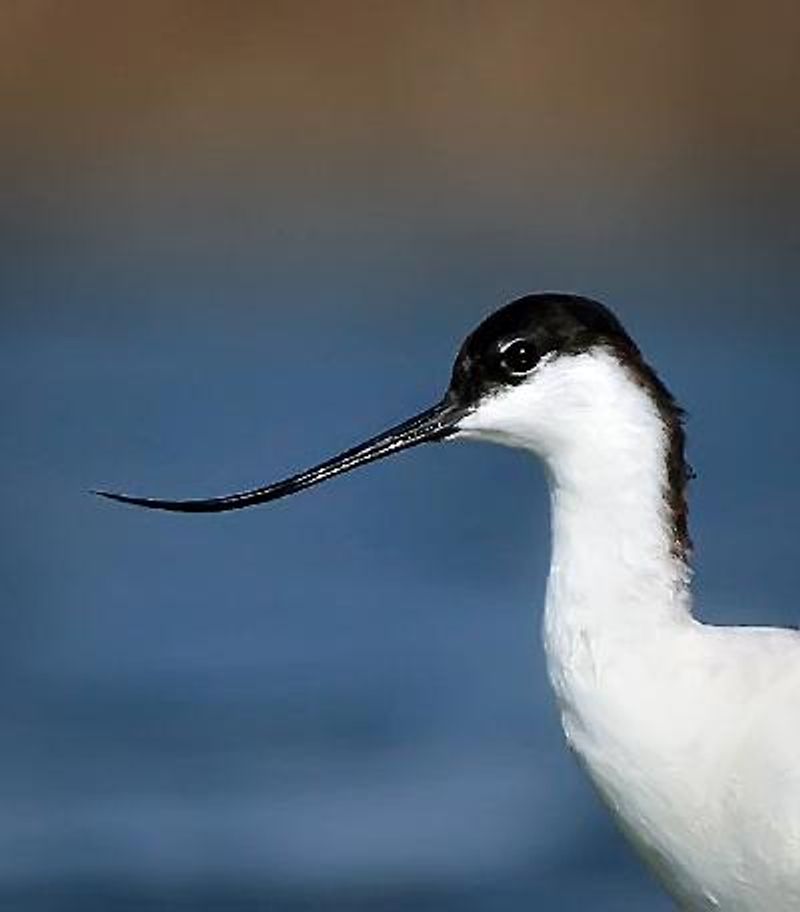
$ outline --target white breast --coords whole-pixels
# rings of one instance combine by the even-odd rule
[[[568,741],[636,849],[686,910],[787,910],[800,908],[800,738],[791,723],[797,719],[800,688],[800,643],[791,631],[715,629],[691,622],[630,653],[634,643],[585,644],[583,654],[573,653],[566,663],[547,634],[548,661]]]

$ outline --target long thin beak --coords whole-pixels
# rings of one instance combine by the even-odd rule
[[[469,410],[447,397],[432,408],[337,456],[305,471],[265,487],[208,499],[170,500],[134,496],[104,491],[94,491],[97,495],[119,502],[152,509],[191,513],[209,513],[235,510],[282,498],[379,459],[426,442],[442,440],[456,433],[459,421]]]

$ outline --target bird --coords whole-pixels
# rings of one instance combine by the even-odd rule
[[[543,462],[551,500],[551,559],[542,612],[542,634],[548,674],[566,742],[633,849],[680,908],[692,912],[782,912],[800,909],[800,641],[793,629],[709,625],[696,618],[692,594],[692,547],[688,524],[688,487],[692,474],[685,457],[684,412],[616,316],[604,304],[580,295],[544,291],[519,297],[487,316],[462,342],[443,398],[420,414],[314,467],[268,486],[220,497],[175,501],[97,490],[105,498],[146,508],[195,513],[230,511],[285,497],[361,466],[424,443],[463,440],[486,441],[528,451]]]

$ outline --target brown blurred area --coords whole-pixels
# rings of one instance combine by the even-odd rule
[[[800,11],[795,3],[659,2],[444,2],[164,2],[116,3],[46,0],[8,0],[2,12],[0,76],[5,110],[6,152],[45,154],[47,147],[87,158],[152,137],[162,150],[196,147],[227,133],[226,151],[263,146],[291,157],[313,139],[354,149],[413,145],[422,153],[466,169],[487,160],[511,166],[537,150],[582,143],[609,160],[633,153],[645,158],[666,150],[726,142],[733,157],[757,144],[788,156],[800,139],[797,92],[800,75]]]
[[[314,230],[331,243],[351,234],[358,243],[385,232],[392,247],[396,233],[453,238],[467,226],[483,232],[536,230],[590,248],[598,238],[632,237],[655,230],[651,248],[666,242],[658,233],[665,224],[676,238],[696,221],[704,234],[733,231],[738,248],[754,246],[768,234],[784,240],[796,206],[800,144],[800,6],[779,0],[759,4],[665,0],[421,2],[167,2],[7,0],[0,12],[0,84],[3,140],[0,157],[11,237],[81,238],[90,247],[118,235],[127,247],[157,243],[217,250],[226,239],[236,248],[267,243],[276,233]]]
[[[476,192],[484,174],[500,172],[507,180],[530,169],[532,159],[558,158],[543,167],[576,179],[599,165],[658,176],[659,170],[690,165],[696,175],[716,169],[768,169],[777,181],[793,166],[800,144],[797,87],[800,82],[800,7],[790,2],[747,3],[610,0],[603,2],[288,2],[121,2],[7,0],[0,15],[0,76],[4,170],[57,172],[79,179],[94,168],[153,169],[156,182],[183,178],[187,171],[257,170],[264,158],[319,179],[332,169],[370,167],[386,174],[424,168],[427,180],[459,182]]]

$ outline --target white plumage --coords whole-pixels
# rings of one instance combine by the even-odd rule
[[[499,390],[459,424],[461,435],[526,448],[544,459],[552,501],[552,554],[543,625],[549,673],[567,741],[633,845],[684,909],[765,912],[800,909],[800,637],[789,630],[712,627],[693,619],[687,566],[675,552],[666,500],[666,430],[652,397],[611,351],[598,347],[582,354],[544,358],[524,384]]]

